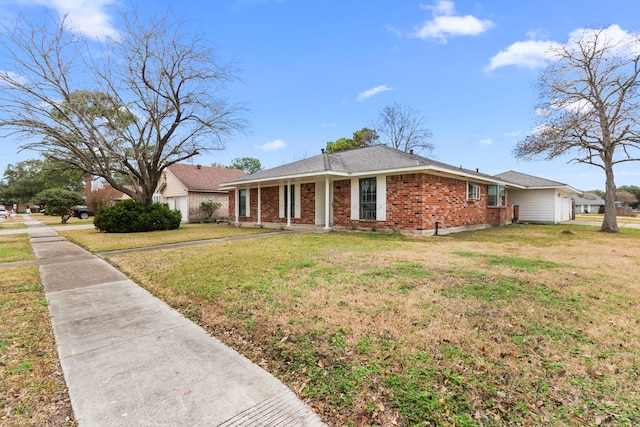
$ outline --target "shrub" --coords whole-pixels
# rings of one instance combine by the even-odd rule
[[[176,229],[179,228],[181,220],[181,214],[179,210],[170,210],[166,204],[156,204],[148,205],[137,202],[131,199],[127,199],[112,206],[103,208],[98,212],[94,218],[94,224],[99,231],[111,233],[118,233],[141,232]]]
[[[61,222],[66,223],[70,216],[70,210],[74,205],[78,205],[84,202],[82,195],[76,192],[61,188],[51,188],[39,192],[34,198],[35,203],[46,207],[47,213],[61,216]]]

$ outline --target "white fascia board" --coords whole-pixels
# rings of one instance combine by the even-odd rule
[[[364,176],[387,175],[394,175],[412,173],[429,173],[434,174],[437,176],[443,176],[463,180],[472,181],[478,183],[504,185],[510,187],[520,188],[524,189],[526,187],[495,178],[474,175],[465,171],[460,171],[456,169],[450,169],[432,165],[420,165],[420,166],[400,168],[380,170],[376,170],[364,171],[350,174],[350,176]]]
[[[270,177],[233,182],[229,182],[225,184],[221,184],[219,188],[221,190],[229,190],[241,187],[243,188],[250,187],[256,184],[266,183],[270,183],[270,185],[279,185],[288,182],[312,182],[316,180],[320,177],[332,176],[339,177],[349,177],[350,175],[346,173],[331,171],[325,171],[323,172],[313,172],[289,175],[284,175],[276,177]]]
[[[267,182],[277,185],[288,180],[294,181],[299,181],[306,178],[313,179],[329,176],[339,178],[362,177],[369,176],[394,175],[412,173],[434,173],[457,179],[466,180],[487,184],[495,184],[522,189],[528,188],[517,184],[495,178],[474,175],[465,171],[459,171],[456,169],[443,168],[435,165],[418,165],[413,167],[408,167],[388,169],[375,169],[350,173],[346,172],[327,171],[321,172],[313,172],[275,177],[239,181],[222,184],[219,189],[222,190],[231,190],[240,187],[245,187]]]

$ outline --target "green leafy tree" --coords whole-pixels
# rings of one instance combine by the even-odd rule
[[[335,141],[331,141],[327,142],[325,150],[328,153],[333,153],[371,146],[376,144],[379,138],[375,130],[366,127],[354,132],[352,138],[340,138]]]
[[[243,171],[248,174],[252,174],[261,170],[262,168],[260,161],[258,159],[249,157],[244,157],[240,158],[233,159],[229,167],[229,168],[234,169],[238,169]]]
[[[8,165],[4,173],[3,186],[0,192],[0,198],[6,201],[28,203],[33,201],[34,196],[44,189],[55,188],[64,188],[68,190],[79,192],[83,190],[83,171],[70,168],[65,164],[49,159],[42,160],[34,159]]]
[[[541,158],[549,160],[568,155],[568,162],[592,165],[602,169],[605,175],[604,219],[600,230],[604,232],[618,232],[615,198],[616,189],[614,173],[614,165],[622,163],[640,160],[640,34],[625,34],[607,29],[587,29],[574,36],[566,43],[552,48],[550,52],[556,60],[542,72],[538,82],[539,103],[537,107],[539,123],[537,128],[516,145],[514,151],[515,157],[527,159]]]
[[[85,201],[82,195],[76,192],[65,189],[57,188],[44,190],[37,194],[34,199],[35,203],[46,207],[48,211],[52,211],[61,217],[61,223],[65,225],[70,217],[70,209],[74,206],[82,204]]]
[[[0,129],[7,135],[24,137],[23,148],[44,152],[50,157],[105,180],[114,188],[145,204],[152,204],[154,192],[166,167],[198,155],[204,151],[223,149],[225,141],[230,135],[245,129],[244,106],[227,102],[226,85],[236,77],[237,70],[234,66],[221,63],[207,42],[187,32],[182,22],[168,12],[159,16],[122,15],[123,26],[116,37],[96,43],[85,40],[68,29],[69,24],[66,17],[57,22],[38,25],[22,17],[13,30],[5,28],[0,39],[0,52],[9,71],[0,71]]]

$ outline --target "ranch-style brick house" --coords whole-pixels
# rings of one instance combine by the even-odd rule
[[[396,150],[383,145],[369,147],[334,153],[325,153],[312,157],[224,182],[219,189],[229,191],[229,219],[238,224],[272,227],[311,226],[325,229],[369,229],[398,231],[409,234],[425,235],[511,224],[513,212],[508,196],[510,189],[524,187],[493,176],[439,162],[417,155]]]

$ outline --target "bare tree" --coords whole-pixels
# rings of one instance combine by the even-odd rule
[[[393,148],[407,152],[416,151],[417,153],[425,151],[431,152],[434,147],[429,141],[432,136],[432,132],[426,125],[426,120],[420,112],[408,106],[404,106],[394,103],[383,108],[380,112],[377,121],[375,130],[380,136],[383,143]]]
[[[97,42],[83,39],[69,30],[67,18],[56,20],[53,24],[38,26],[22,18],[14,30],[5,29],[0,46],[0,52],[11,68],[0,72],[0,128],[7,137],[24,137],[22,148],[43,152],[47,156],[104,179],[113,187],[141,202],[150,204],[164,167],[185,160],[205,151],[223,149],[226,137],[245,128],[243,104],[228,103],[225,96],[226,85],[237,76],[234,66],[221,64],[205,40],[186,34],[182,21],[169,19],[169,13],[149,18],[123,15],[124,28],[117,38]],[[123,175],[134,185],[123,185]]]
[[[581,31],[566,43],[553,48],[552,53],[556,59],[541,75],[538,81],[540,122],[537,128],[516,145],[514,152],[516,157],[528,159],[537,158],[551,159],[566,155],[572,156],[568,162],[593,165],[603,169],[606,178],[605,211],[601,232],[618,232],[615,201],[614,164],[639,160],[640,136],[639,80],[640,70],[640,41],[637,34],[629,34],[614,26],[607,29],[590,29]]]

